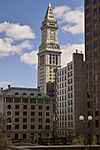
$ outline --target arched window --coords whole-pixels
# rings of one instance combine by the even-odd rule
[[[31,93],[30,96],[34,96],[34,93]]]
[[[23,93],[24,97],[26,94],[27,93]]]
[[[41,96],[41,93],[38,93],[38,96]]]
[[[19,95],[18,91],[17,93],[16,91],[15,95]]]

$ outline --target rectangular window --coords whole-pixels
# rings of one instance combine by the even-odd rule
[[[38,115],[41,116],[42,116],[42,112],[38,112]]]
[[[27,137],[27,135],[25,134],[23,134],[23,139],[26,139]]]
[[[98,128],[99,126],[99,120],[95,120],[95,127]]]
[[[6,97],[6,102],[11,103],[13,102],[13,98],[11,97]]]
[[[14,103],[21,103],[21,98],[17,97],[15,98],[14,99]]]
[[[31,118],[31,122],[35,122],[35,118]]]
[[[42,125],[40,125],[39,124],[38,129],[42,129]]]
[[[23,112],[23,116],[27,116],[27,112]]]
[[[98,36],[97,35],[97,31],[95,29],[93,33],[94,37]]]
[[[35,129],[35,125],[31,125],[31,129]]]
[[[19,116],[19,111],[15,111],[15,116]]]
[[[36,103],[36,99],[34,98],[30,98],[30,103]]]
[[[31,116],[35,116],[35,112],[31,112]]]
[[[68,93],[68,99],[70,99],[70,93]]]
[[[48,117],[46,120],[46,123],[50,123],[50,119]]]
[[[97,48],[97,41],[94,41],[94,43],[93,47],[96,48]]]
[[[11,116],[11,111],[8,111],[7,114],[7,116]]]
[[[16,141],[19,137],[19,134],[15,134],[15,139]]]
[[[46,130],[49,130],[50,129],[50,125],[46,125]]]
[[[56,54],[56,65],[58,65],[58,56]]]
[[[7,123],[11,123],[11,118],[7,118]]]
[[[31,105],[31,109],[35,109],[35,105]]]
[[[87,103],[88,109],[90,106],[90,102]]]
[[[50,116],[50,112],[46,112],[46,116]]]
[[[40,118],[39,117],[38,122],[41,122],[42,124],[42,118]]]
[[[73,93],[71,93],[71,98],[73,98]]]
[[[15,125],[15,129],[19,129],[19,125]]]
[[[7,130],[11,130],[11,125],[7,125],[6,129],[7,127]]]
[[[43,99],[42,98],[38,98],[38,102],[36,103],[40,104],[43,104]]]
[[[19,122],[19,118],[15,118],[15,122]]]
[[[95,111],[95,115],[98,116],[99,115],[99,111]]]
[[[71,127],[73,127],[73,122],[71,122]]]
[[[51,99],[45,99],[45,104],[51,104]]]
[[[42,105],[39,105],[39,110],[42,110]]]
[[[70,122],[68,122],[68,127],[70,127]]]
[[[28,98],[22,98],[22,103],[28,103]]]
[[[27,122],[27,118],[23,118],[23,122]]]
[[[23,125],[23,129],[27,129],[27,125]]]
[[[49,54],[49,61],[50,65],[52,61],[51,58],[51,54]]]
[[[15,105],[15,109],[19,109],[19,105]]]
[[[27,109],[27,105],[23,105],[23,109]]]

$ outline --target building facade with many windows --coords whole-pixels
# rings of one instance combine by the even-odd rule
[[[7,130],[8,135],[11,139],[16,141],[17,140],[31,142],[38,142],[39,139],[51,138],[53,133],[53,110],[52,99],[48,96],[41,93],[39,89],[28,88],[24,88],[10,87],[9,85],[9,88],[5,90],[1,89],[0,94],[0,112],[1,124],[1,128],[3,128]]]
[[[89,115],[93,116],[92,125],[91,129],[89,126],[88,131],[90,130],[88,137],[89,136],[91,136],[95,135],[97,139],[97,143],[100,144],[100,0],[85,0],[85,48],[86,66],[87,90],[87,109],[88,107],[87,115]],[[90,134],[91,132],[93,134],[91,135]]]
[[[51,5],[49,3],[46,14],[42,23],[41,30],[41,44],[39,48],[38,57],[38,86],[39,86],[41,91],[46,94],[51,95],[49,96],[54,96],[54,91],[55,73],[54,69],[59,69],[61,66],[61,50],[58,41],[58,27],[56,19],[55,19]]]
[[[57,97],[56,101],[57,101],[58,125],[58,136],[67,137],[71,135],[73,135],[71,136],[78,134],[76,135],[82,134],[82,130],[84,125],[79,121],[79,116],[85,114],[86,99],[86,95],[85,72],[85,63],[83,60],[83,54],[79,53],[76,50],[76,53],[73,53],[73,59],[69,64],[68,62],[67,66],[62,68],[58,70],[57,75],[57,94],[56,92]]]

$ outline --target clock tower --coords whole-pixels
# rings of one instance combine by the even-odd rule
[[[51,96],[55,96],[54,95],[53,91],[54,93],[55,76],[55,70],[57,70],[61,68],[61,51],[60,47],[58,43],[58,27],[56,19],[55,19],[51,5],[52,4],[49,4],[46,14],[42,23],[41,30],[41,43],[39,48],[38,57],[38,87],[40,87],[41,92],[42,92]]]

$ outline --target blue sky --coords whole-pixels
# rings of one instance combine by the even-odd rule
[[[36,55],[39,45],[40,45],[41,35],[40,27],[46,12],[49,3],[51,3],[53,9],[59,25],[59,45],[61,46],[62,50],[62,55],[63,59],[62,64],[63,66],[67,64],[71,60],[72,52],[73,52],[78,48],[80,52],[82,50],[84,53],[83,24],[84,24],[83,17],[83,0],[29,0],[0,0],[0,69],[1,67],[0,76],[0,87],[4,87],[8,85],[8,84],[12,84],[12,86],[37,87],[37,55]]]

